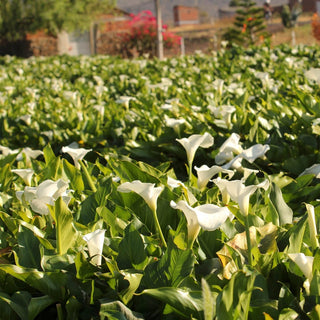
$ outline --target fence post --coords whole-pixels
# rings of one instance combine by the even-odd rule
[[[162,26],[162,18],[161,9],[160,0],[155,0],[156,13],[157,25],[157,55],[159,60],[163,60],[163,45]]]

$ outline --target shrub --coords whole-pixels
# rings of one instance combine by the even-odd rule
[[[148,54],[154,56],[156,52],[157,26],[157,22],[151,11],[143,11],[136,15],[131,14],[131,19],[128,23],[128,31],[123,33],[119,34],[122,44],[122,53],[124,53],[128,56],[132,56],[132,51],[136,50],[139,55]],[[163,25],[162,28],[163,42],[164,48],[171,49],[178,48],[180,44],[180,37],[173,33],[167,30],[167,25]]]

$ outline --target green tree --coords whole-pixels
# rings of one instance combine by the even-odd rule
[[[42,29],[52,34],[56,34],[61,30],[70,31],[78,30],[82,31],[89,28],[90,24],[95,17],[102,13],[107,13],[115,4],[116,0],[0,0],[0,40],[12,42],[25,39],[26,33]]]
[[[47,29],[51,34],[56,34],[63,30],[66,31],[72,31],[76,30],[83,31],[88,29],[92,21],[99,15],[108,13],[115,6],[116,0],[37,0],[41,2],[41,10],[39,14],[39,19],[43,28]]]
[[[235,7],[239,5],[240,0],[231,0],[229,4],[230,7]]]
[[[268,37],[268,34],[266,30],[264,12],[263,8],[257,7],[255,1],[247,0],[240,0],[238,3],[239,8],[236,12],[236,15],[233,27],[229,28],[224,35],[224,39],[229,41],[231,43],[236,43],[245,46],[253,45],[259,41],[260,37]]]
[[[285,28],[291,29],[292,45],[295,45],[295,37],[296,39],[295,31],[295,27],[298,21],[298,19],[302,12],[302,9],[300,1],[299,1],[292,7],[291,11],[288,5],[285,5],[282,10],[281,15],[282,23]]]

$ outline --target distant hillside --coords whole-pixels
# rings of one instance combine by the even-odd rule
[[[198,6],[200,10],[200,14],[206,15],[208,19],[214,19],[218,17],[218,9],[228,6],[230,0],[162,0],[161,2],[162,6],[163,20],[168,23],[173,21],[173,8],[175,5],[194,6]],[[154,0],[118,0],[117,5],[119,8],[129,12],[135,14],[144,10],[149,10],[155,13]],[[265,0],[256,0],[256,4],[262,5]]]

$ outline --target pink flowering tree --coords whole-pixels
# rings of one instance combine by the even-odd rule
[[[128,23],[128,31],[123,33],[119,34],[122,45],[121,51],[126,53],[127,56],[132,56],[132,52],[136,50],[138,55],[149,54],[154,57],[156,50],[157,28],[157,22],[151,11],[142,11],[136,15],[132,14],[130,15],[131,19]],[[180,37],[173,33],[167,30],[167,25],[162,25],[163,33],[162,31],[164,48],[169,49],[178,49],[180,44]]]

